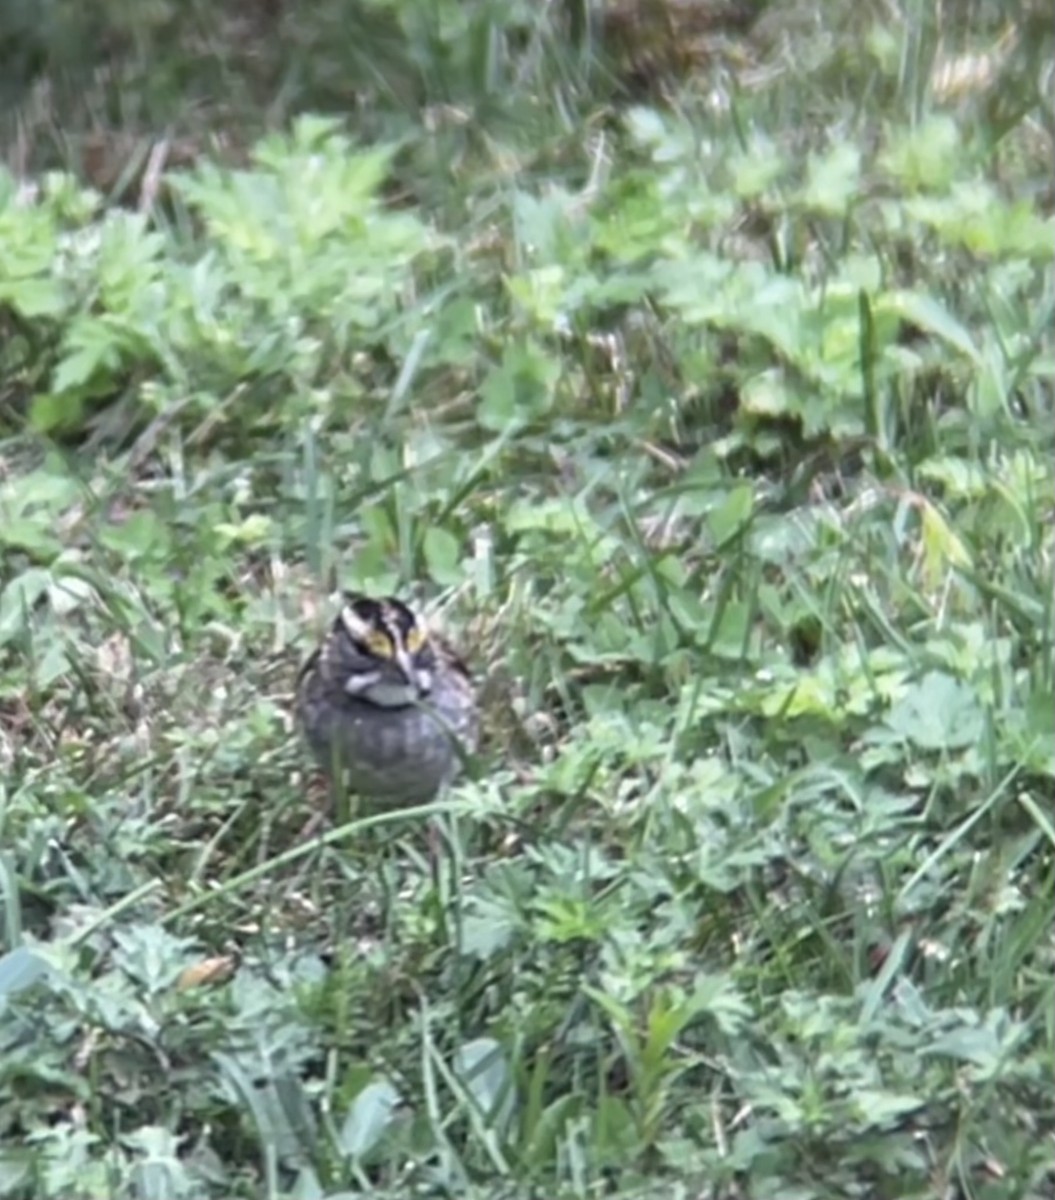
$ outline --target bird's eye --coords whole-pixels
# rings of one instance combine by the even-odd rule
[[[408,653],[412,655],[416,654],[424,647],[426,639],[422,630],[415,625],[405,634],[405,646]]]
[[[370,630],[365,635],[363,639],[365,646],[372,655],[381,659],[389,659],[393,657],[394,650],[392,641],[388,634],[379,630]]]

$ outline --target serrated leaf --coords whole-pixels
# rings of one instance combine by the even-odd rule
[[[469,912],[462,917],[461,948],[464,954],[486,960],[507,947],[515,934],[517,926],[507,913],[496,905],[488,905]]]
[[[838,216],[843,214],[850,205],[859,188],[861,161],[860,151],[852,142],[841,141],[834,144],[824,156],[811,156],[806,183],[800,195],[800,201],[805,207],[827,215]]]
[[[933,114],[912,127],[903,127],[890,132],[888,144],[879,157],[881,168],[895,176],[907,191],[924,190],[940,191],[947,187],[954,174],[962,152],[962,133],[955,120],[947,114]]]
[[[932,671],[927,674],[899,701],[892,707],[886,718],[887,725],[906,740],[923,749],[934,750],[963,748],[979,740],[984,730],[984,715],[975,695],[967,686],[948,674]]]
[[[757,132],[741,153],[735,156],[731,163],[732,182],[734,190],[741,199],[750,199],[762,195],[783,173],[786,165],[776,144],[769,137]]]
[[[484,429],[504,431],[508,426],[535,419],[548,411],[552,404],[554,387],[560,374],[560,363],[532,342],[507,346],[501,363],[490,371],[481,388],[481,401],[476,416]]]
[[[0,304],[9,306],[27,319],[60,316],[65,309],[64,297],[58,286],[53,280],[46,278],[21,278],[0,281]]]

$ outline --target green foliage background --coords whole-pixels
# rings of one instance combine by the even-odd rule
[[[8,163],[0,189],[0,1195],[16,1197],[386,1196],[1045,1197],[1055,1195],[1053,1128],[1053,352],[1051,31],[1038,11],[966,4],[953,21],[924,4],[747,6],[753,25],[671,3],[657,26],[622,6],[383,2],[293,7],[106,3],[52,4],[0,8]],[[318,836],[303,833],[324,797],[290,725],[294,672],[326,621],[335,585],[401,591],[438,614],[478,670],[489,733],[474,775],[431,805],[400,813],[339,813]]]

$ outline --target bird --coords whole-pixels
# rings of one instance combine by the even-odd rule
[[[333,783],[343,782],[352,793],[383,808],[403,807],[431,801],[458,774],[466,757],[477,749],[480,720],[474,685],[467,667],[446,641],[430,632],[412,609],[395,596],[376,598],[355,592],[344,592],[340,609],[321,642],[304,663],[297,679],[297,715],[310,750]]]

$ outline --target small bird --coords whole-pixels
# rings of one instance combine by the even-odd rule
[[[427,802],[459,772],[464,756],[477,748],[479,717],[473,686],[466,666],[447,644],[427,631],[412,610],[396,597],[375,599],[356,593],[344,593],[342,608],[320,645],[302,666],[297,685],[297,711],[306,739],[323,769],[335,780],[346,780],[350,790],[387,808]]]

